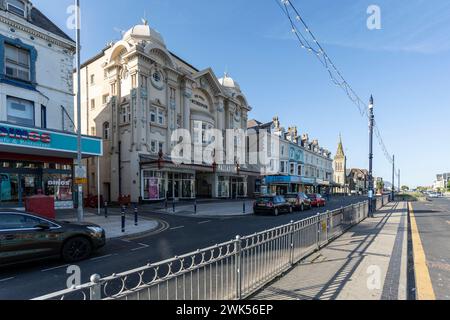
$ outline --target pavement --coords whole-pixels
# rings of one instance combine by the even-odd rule
[[[417,292],[417,299],[422,300],[450,300],[450,198],[434,198],[423,202],[415,202],[411,203],[411,224],[414,252],[414,264]]]
[[[84,221],[101,226],[105,230],[106,238],[109,239],[132,236],[136,236],[154,232],[160,228],[161,224],[158,220],[144,217],[138,215],[138,223],[136,227],[135,223],[134,214],[131,212],[127,212],[125,222],[125,231],[122,233],[122,218],[119,209],[110,209],[107,218],[103,215],[98,215],[96,210],[86,209],[84,215]],[[77,219],[75,210],[57,210],[56,220],[60,220],[72,222],[77,222]]]
[[[407,202],[391,202],[376,213],[374,218],[367,219],[353,228],[320,251],[303,261],[283,277],[274,282],[254,296],[254,300],[406,300],[408,296],[408,244],[408,217]]]
[[[160,227],[153,232],[140,235],[109,239],[105,247],[98,251],[89,259],[76,264],[81,268],[81,283],[87,283],[92,274],[98,274],[103,277],[122,272],[191,252],[233,239],[238,235],[244,236],[296,221],[317,215],[317,213],[335,209],[366,200],[366,197],[338,197],[328,203],[326,208],[316,208],[303,212],[297,212],[276,217],[271,215],[248,216],[198,217],[193,215],[187,216],[157,213],[150,210],[139,210],[140,217],[156,220],[160,223]],[[68,265],[57,259],[48,260],[0,268],[0,300],[19,299],[29,299],[67,288],[67,280],[70,275],[67,271]],[[216,207],[225,206],[229,202],[217,202]]]

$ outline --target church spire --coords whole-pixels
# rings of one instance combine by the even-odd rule
[[[338,157],[345,157],[344,149],[343,146],[341,133],[339,137],[339,142],[338,149],[336,155]]]

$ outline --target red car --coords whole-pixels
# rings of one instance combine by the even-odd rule
[[[322,207],[326,206],[326,200],[319,194],[310,194],[312,195],[308,195],[309,200],[310,198],[311,203],[311,207]]]

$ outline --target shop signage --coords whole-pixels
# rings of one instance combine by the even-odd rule
[[[32,128],[18,126],[7,123],[0,123],[0,146],[7,146],[46,150],[65,153],[76,154],[78,149],[77,135],[70,133]],[[103,154],[103,146],[101,138],[82,136],[82,149],[83,155],[102,156]]]
[[[64,186],[66,187],[70,187],[71,183],[71,180],[64,180],[58,179],[60,180],[49,180],[47,183],[48,186],[55,186],[60,187]]]
[[[0,124],[0,138],[7,138],[11,139],[15,141],[27,141],[39,143],[39,142],[47,144],[51,143],[51,135],[47,133],[42,133],[35,131],[31,131],[26,129],[11,127],[7,127]]]

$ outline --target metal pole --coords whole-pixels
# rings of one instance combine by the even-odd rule
[[[126,219],[125,214],[125,210],[126,210],[125,206],[122,206],[121,215],[121,229],[122,233],[125,233],[125,221]]]
[[[138,207],[136,203],[134,206],[134,214],[135,222],[135,226],[138,226]]]
[[[372,217],[373,215],[374,210],[373,205],[374,189],[373,172],[373,139],[374,117],[374,110],[373,112],[374,105],[374,101],[373,96],[371,96],[369,106],[369,115],[370,119],[369,124],[369,217]]]
[[[393,159],[392,176],[392,185],[391,192],[392,190],[391,197],[393,201],[395,197],[395,155],[393,155]]]
[[[401,184],[400,180],[401,174],[400,176],[401,172],[399,168],[398,173],[398,188],[400,193],[401,191]]]
[[[80,53],[81,49],[80,18],[80,0],[76,0],[76,57],[77,79],[77,152],[77,165],[80,172],[82,168],[82,164],[81,125],[81,75],[80,73],[81,57]],[[78,222],[82,222],[84,220],[83,199],[83,185],[79,183],[78,188],[78,201],[77,216]]]
[[[98,214],[100,217],[101,213],[101,209],[100,188],[100,157],[97,157],[97,188],[98,206]]]

